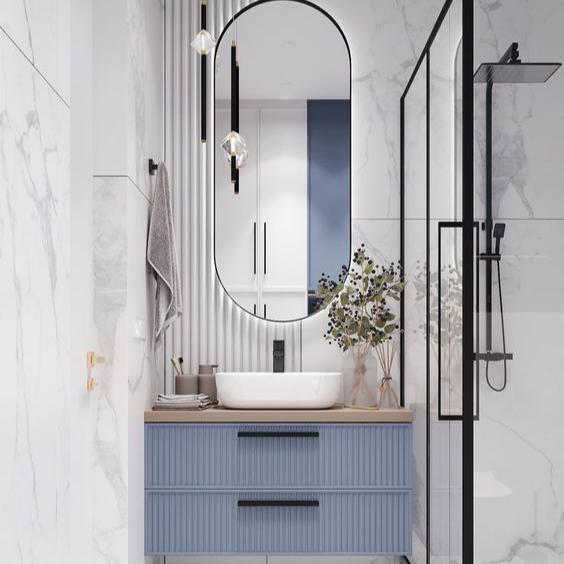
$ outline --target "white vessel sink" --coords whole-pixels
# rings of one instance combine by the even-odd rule
[[[341,373],[335,372],[286,372],[282,373],[262,372],[220,372],[215,375],[219,401],[223,403],[224,407],[236,409],[326,409],[332,407],[337,402],[341,389]]]

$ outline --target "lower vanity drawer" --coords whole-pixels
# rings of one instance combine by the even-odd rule
[[[363,491],[267,493],[249,492],[217,492],[147,491],[145,511],[146,555],[233,554],[337,554],[404,555],[411,554],[411,491],[399,489],[395,491]]]

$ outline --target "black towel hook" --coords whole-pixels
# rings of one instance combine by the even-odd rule
[[[148,162],[148,167],[149,175],[154,176],[158,168],[158,165],[151,157]]]

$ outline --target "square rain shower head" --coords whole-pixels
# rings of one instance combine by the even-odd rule
[[[545,83],[560,67],[562,63],[482,63],[474,75],[474,82],[479,83],[485,83],[489,82],[498,83]]]

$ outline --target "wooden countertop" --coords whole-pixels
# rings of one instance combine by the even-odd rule
[[[144,419],[146,423],[291,423],[295,422],[306,423],[411,423],[413,419],[413,411],[409,409],[363,409],[344,407],[339,407],[323,410],[235,410],[218,407],[200,411],[190,410],[145,411]]]

